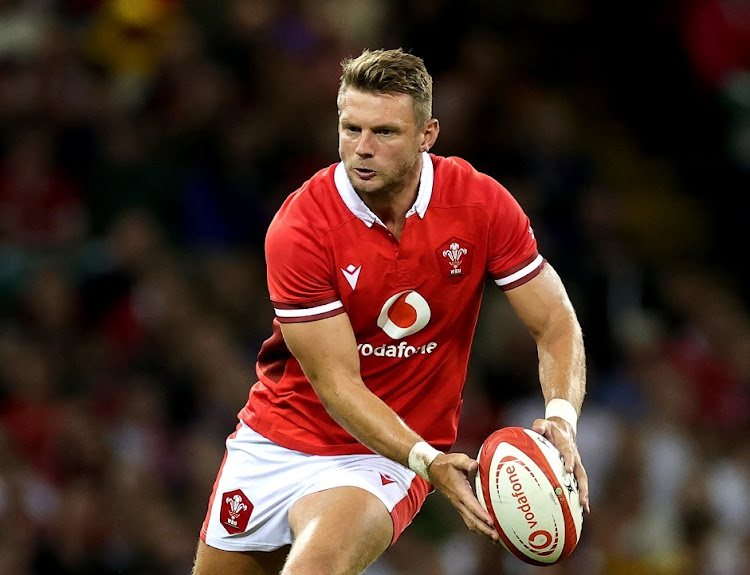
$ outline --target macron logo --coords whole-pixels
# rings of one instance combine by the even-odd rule
[[[351,263],[346,269],[340,268],[345,278],[353,290],[355,289],[362,266],[356,267]]]
[[[391,477],[380,472],[379,474],[380,476],[382,485],[385,486],[389,484],[391,484],[395,482]]]

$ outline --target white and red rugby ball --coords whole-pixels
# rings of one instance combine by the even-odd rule
[[[583,520],[583,511],[580,502],[577,482],[572,474],[565,471],[562,455],[546,438],[531,430],[518,427],[506,427],[491,434],[481,446],[478,457],[479,467],[475,480],[477,499],[491,516],[505,548],[519,559],[527,563],[538,566],[552,565],[567,557],[575,549],[580,537]]]

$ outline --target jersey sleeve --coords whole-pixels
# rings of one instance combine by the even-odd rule
[[[287,210],[279,212],[269,228],[265,243],[265,252],[269,293],[276,317],[280,323],[292,323],[314,321],[334,316],[344,312],[343,305],[334,285],[328,253],[325,243],[327,235],[316,229],[303,219],[296,218]]]
[[[502,186],[495,182],[496,186],[493,196],[493,202],[490,208],[490,221],[488,271],[495,282],[504,292],[525,283],[540,273],[546,261],[539,253],[536,240],[529,219],[513,196]]]

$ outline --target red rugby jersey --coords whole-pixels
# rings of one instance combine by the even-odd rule
[[[537,276],[544,264],[527,217],[507,189],[460,158],[446,158],[424,153],[418,196],[407,216],[400,243],[356,194],[340,162],[320,171],[285,201],[269,227],[265,245],[269,293],[276,314],[272,336],[261,346],[256,365],[258,381],[251,389],[247,403],[239,415],[249,426],[280,445],[312,454],[366,453],[370,452],[329,416],[282,339],[279,323],[312,321],[347,312],[358,344],[362,377],[367,387],[400,415],[410,427],[436,448],[448,451],[455,440],[471,345],[487,275],[506,291]]]

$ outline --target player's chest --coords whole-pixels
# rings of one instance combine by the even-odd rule
[[[334,273],[341,298],[351,315],[357,308],[383,304],[390,298],[404,292],[415,291],[422,297],[439,307],[457,305],[464,299],[473,297],[479,287],[484,285],[487,262],[487,233],[481,227],[449,219],[427,222],[413,215],[405,223],[399,241],[377,222],[370,229],[360,225],[346,226],[337,231],[332,243],[334,247]]]

